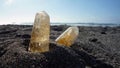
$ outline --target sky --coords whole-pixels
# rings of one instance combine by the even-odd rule
[[[120,0],[0,0],[0,24],[10,24],[10,23],[14,24],[18,23],[17,24],[24,22],[34,22],[35,15],[36,13],[41,11],[45,11],[49,14],[50,18],[50,21],[54,23],[80,23],[99,23],[120,23]]]

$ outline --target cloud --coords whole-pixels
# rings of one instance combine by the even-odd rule
[[[8,5],[9,5],[13,4],[14,0],[5,0],[5,4]]]

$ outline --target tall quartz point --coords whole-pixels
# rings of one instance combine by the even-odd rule
[[[29,49],[27,49],[31,52],[44,52],[49,51],[49,42],[50,28],[50,20],[49,16],[46,12],[42,11],[42,12],[37,13],[35,17],[34,24],[32,30],[31,37],[29,45]]]
[[[74,43],[78,36],[79,32],[79,31],[78,27],[70,27],[64,32],[55,40],[57,44],[59,44],[64,45],[69,47],[70,46]]]

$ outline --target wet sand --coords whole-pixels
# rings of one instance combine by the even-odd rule
[[[32,31],[32,26],[28,25],[0,25],[0,68],[120,68],[120,27],[91,27],[79,26],[79,36],[75,42],[71,47],[60,46],[55,43],[54,41],[60,34],[66,30],[69,26],[64,25],[56,26],[51,26],[50,41],[50,50],[49,52],[41,53],[32,53],[28,52],[28,48],[30,39],[31,29]]]

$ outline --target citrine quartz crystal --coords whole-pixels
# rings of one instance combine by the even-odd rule
[[[59,44],[70,47],[75,41],[77,39],[79,32],[79,31],[78,27],[70,27],[65,31],[55,40],[57,44]]]
[[[31,37],[29,45],[29,49],[27,49],[31,52],[44,52],[49,51],[49,42],[50,28],[50,20],[49,15],[44,11],[40,11],[42,12],[37,13],[35,17],[34,24],[32,30]]]

